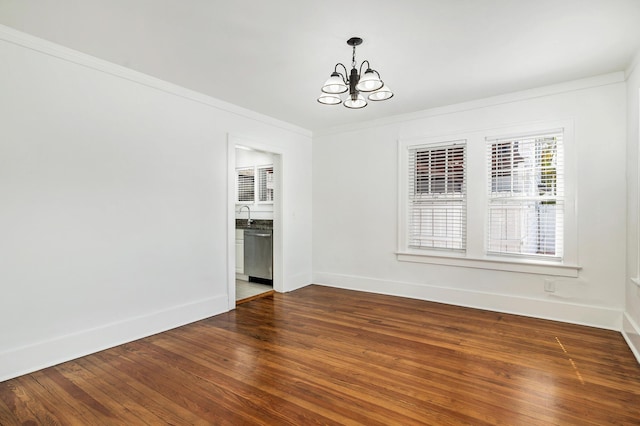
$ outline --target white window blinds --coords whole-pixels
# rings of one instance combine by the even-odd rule
[[[462,140],[436,145],[409,147],[408,160],[408,231],[409,247],[462,251],[466,249],[466,151],[465,147],[466,141]]]
[[[258,201],[263,202],[272,202],[274,194],[273,175],[273,166],[267,166],[265,167],[258,167]]]
[[[241,168],[237,169],[237,202],[254,202],[255,186],[255,171],[253,167],[247,168]]]
[[[561,259],[563,254],[564,188],[563,134],[560,130],[537,134],[497,139],[488,139],[488,232],[487,253],[496,254]]]

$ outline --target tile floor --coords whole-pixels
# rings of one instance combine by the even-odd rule
[[[263,293],[267,291],[273,290],[273,287],[270,285],[263,284],[245,281],[236,279],[236,300],[240,300],[257,295]]]

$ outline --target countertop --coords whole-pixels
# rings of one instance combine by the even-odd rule
[[[236,229],[248,229],[269,230],[273,230],[273,220],[253,220],[249,227],[247,223],[247,219],[236,219]]]

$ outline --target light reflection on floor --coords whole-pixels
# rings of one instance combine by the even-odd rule
[[[555,339],[562,350],[571,364],[579,381],[580,381],[582,385],[585,385],[585,382],[576,364],[558,337],[555,337]]]

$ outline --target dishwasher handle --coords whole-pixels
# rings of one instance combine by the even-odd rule
[[[272,237],[272,234],[269,232],[261,232],[257,230],[245,230],[245,236],[254,237]]]

